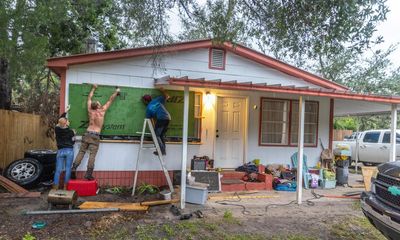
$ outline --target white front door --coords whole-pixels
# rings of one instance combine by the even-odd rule
[[[241,98],[225,97],[218,97],[217,102],[217,118],[216,135],[215,158],[215,167],[226,168],[235,168],[243,164],[244,147],[245,107],[245,99]]]

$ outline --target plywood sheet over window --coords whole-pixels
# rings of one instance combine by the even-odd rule
[[[286,99],[275,99],[261,98],[260,126],[259,145],[286,146],[296,146],[298,141],[298,128],[299,106],[298,101]],[[319,106],[318,102],[312,101],[306,101],[305,106],[305,118],[304,141],[305,146],[317,146],[318,130],[318,116]]]

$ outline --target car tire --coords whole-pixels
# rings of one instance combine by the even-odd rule
[[[27,186],[35,184],[37,180],[39,180],[43,170],[43,165],[37,160],[33,158],[26,158],[22,159],[16,160],[9,165],[5,170],[5,177],[18,184],[19,185],[23,186]]]

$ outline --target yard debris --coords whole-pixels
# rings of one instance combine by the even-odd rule
[[[149,206],[144,206],[139,203],[129,203],[109,202],[94,202],[89,201],[85,202],[78,207],[81,209],[96,209],[103,208],[101,209],[115,208],[119,209],[123,211],[147,211],[149,208]]]
[[[25,193],[29,192],[29,191],[20,186],[8,179],[0,175],[0,185],[4,187],[7,190],[12,193]]]
[[[38,198],[42,195],[41,194],[40,192],[27,192],[25,193],[0,193],[0,198]]]
[[[81,209],[63,210],[53,210],[35,211],[29,211],[25,212],[25,215],[40,215],[59,214],[65,214],[84,213],[90,213],[109,212],[115,212],[120,210],[117,208],[94,208],[92,209],[87,209],[79,210]]]
[[[177,199],[174,199],[170,200],[161,200],[151,201],[141,202],[140,205],[145,206],[152,206],[168,204],[175,203],[177,203],[181,200]]]

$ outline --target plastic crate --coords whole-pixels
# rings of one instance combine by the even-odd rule
[[[204,205],[206,203],[208,196],[208,191],[207,187],[203,187],[193,186],[187,185],[186,188],[185,202]]]
[[[98,189],[98,185],[96,180],[89,181],[87,180],[71,180],[68,182],[67,189],[68,190],[74,190],[77,192],[78,196],[95,196],[97,193]]]
[[[325,189],[332,189],[336,187],[336,180],[328,180],[324,179],[323,181],[322,179],[322,188]]]

